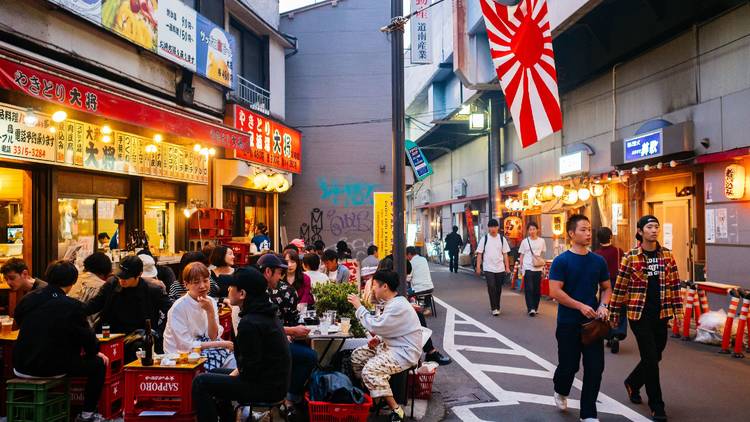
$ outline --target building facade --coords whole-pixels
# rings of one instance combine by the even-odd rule
[[[295,180],[295,185],[281,201],[281,220],[289,239],[302,238],[307,243],[322,240],[331,249],[340,239],[348,242],[355,258],[365,258],[368,245],[373,241],[373,192],[392,190],[391,137],[390,42],[378,29],[390,21],[389,3],[363,0],[342,0],[323,2],[285,13],[281,17],[280,30],[294,35],[299,43],[298,52],[287,60],[287,122],[305,132],[305,145],[302,156],[305,163],[304,176]]]
[[[278,237],[278,196],[293,183],[292,175],[300,172],[301,133],[285,124],[285,55],[295,50],[294,39],[278,32],[278,1],[210,0],[155,0],[134,11],[128,1],[108,0],[89,2],[50,0],[8,1],[0,3],[0,118],[3,127],[0,157],[0,261],[21,256],[31,264],[35,275],[41,274],[49,261],[77,252],[79,259],[97,248],[97,234],[119,235],[112,248],[126,249],[136,232],[149,238],[149,247],[166,262],[178,260],[181,252],[224,239],[246,242],[249,229],[259,221],[268,224],[274,237]],[[230,208],[234,214],[233,226],[224,232],[192,228],[187,217],[198,208]]]
[[[661,243],[674,251],[682,279],[700,279],[749,286],[740,267],[730,264],[748,255],[749,240],[741,228],[750,214],[747,205],[747,160],[746,119],[742,118],[750,86],[747,71],[748,34],[750,9],[746,3],[726,1],[703,4],[665,1],[658,7],[618,2],[584,2],[555,28],[556,2],[549,2],[564,124],[563,130],[526,149],[521,148],[512,120],[500,115],[498,126],[497,165],[492,174],[499,188],[489,191],[498,214],[520,217],[522,222],[539,221],[550,250],[561,251],[565,246],[563,229],[566,216],[578,211],[590,216],[595,227],[610,226],[616,234],[614,243],[625,250],[635,245],[635,223],[640,215],[654,214],[662,221]],[[429,145],[441,131],[434,126],[419,138],[419,145]],[[472,104],[473,97],[452,95],[454,113],[459,114],[461,104]],[[471,53],[477,61],[490,62],[486,47],[476,47]],[[453,2],[453,17],[461,16],[461,9]],[[479,21],[477,33],[485,32]],[[454,53],[453,75],[457,75]],[[485,89],[479,100],[489,96]]]

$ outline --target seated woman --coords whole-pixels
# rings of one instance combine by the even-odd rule
[[[314,303],[314,299],[312,293],[311,281],[309,276],[303,272],[303,267],[298,253],[293,250],[289,249],[284,252],[284,258],[288,267],[285,274],[284,281],[295,289],[299,299],[299,303],[306,303],[310,308]]]
[[[221,246],[217,246],[213,249],[209,258],[211,265],[210,273],[211,289],[210,296],[219,298],[223,298],[227,297],[228,291],[228,286],[219,283],[220,276],[225,275],[229,276],[233,274],[235,270],[234,268],[235,258],[232,248],[223,245]]]
[[[380,316],[374,316],[362,305],[358,296],[354,294],[348,295],[348,300],[356,308],[356,316],[366,330],[376,335],[367,344],[354,350],[351,356],[352,367],[356,375],[361,378],[373,398],[383,398],[392,411],[390,421],[401,421],[405,419],[404,412],[395,400],[389,384],[390,377],[417,364],[422,352],[422,332],[419,320],[411,305],[406,298],[398,295],[397,290],[399,283],[398,275],[391,271],[377,271],[373,277],[373,292],[376,299],[386,305]]]
[[[178,299],[169,311],[164,336],[164,353],[178,353],[192,350],[194,341],[200,342],[203,353],[208,358],[205,367],[208,371],[219,368],[232,368],[236,367],[233,351],[233,343],[228,341],[221,341],[222,328],[219,324],[217,305],[215,299],[208,296],[210,287],[209,278],[209,272],[206,266],[199,262],[195,262],[186,266],[183,272],[182,279],[187,290],[187,294]]]

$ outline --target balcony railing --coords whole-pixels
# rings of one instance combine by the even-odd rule
[[[233,93],[237,100],[238,100],[244,105],[251,109],[267,115],[270,114],[270,92],[264,88],[260,87],[241,76],[237,75],[237,86]]]

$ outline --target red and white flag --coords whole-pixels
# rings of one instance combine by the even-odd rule
[[[480,0],[488,35],[492,59],[518,133],[524,148],[553,133],[562,129],[562,120],[550,26],[546,0],[523,0],[516,6],[503,6],[492,0]]]

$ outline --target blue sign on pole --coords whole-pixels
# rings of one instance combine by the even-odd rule
[[[416,143],[410,140],[406,140],[406,152],[411,165],[418,180],[420,181],[433,174],[433,170],[423,153]]]
[[[660,129],[630,138],[624,139],[624,162],[627,163],[645,160],[663,155],[663,133]]]

